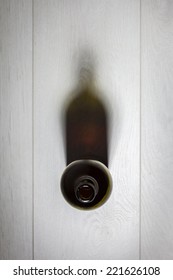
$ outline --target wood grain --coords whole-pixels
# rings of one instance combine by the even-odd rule
[[[77,0],[73,1],[37,0],[34,6],[34,59],[34,91],[35,95],[34,102],[34,116],[35,122],[34,133],[35,159],[34,163],[35,169],[35,198],[34,207],[35,217],[34,221],[35,233],[35,259],[138,259],[139,255],[139,80],[139,32],[140,12],[139,1],[118,0],[114,1],[92,1]],[[110,158],[109,165],[113,180],[113,192],[108,202],[101,208],[88,212],[81,211],[74,209],[66,203],[60,191],[60,179],[65,166],[64,140],[62,134],[62,115],[65,104],[78,82],[77,69],[80,54],[87,50],[94,59],[96,84],[102,93],[101,97],[109,107],[110,117]]]
[[[142,121],[141,125],[142,131],[142,148],[141,152],[142,182],[141,189],[142,193],[141,240],[142,259],[173,259],[173,220],[172,216],[173,210],[173,109],[173,50],[173,2],[168,0],[162,1],[151,0],[142,1],[142,59],[141,63],[142,77]]]
[[[0,1],[0,259],[28,259],[32,258],[32,8],[31,1],[19,0],[12,1],[8,0]]]
[[[76,1],[34,0],[34,19],[32,27],[32,1],[16,0],[0,1],[0,155],[0,259],[31,259],[34,253],[36,259],[139,259],[173,259],[173,221],[172,217],[173,207],[172,183],[173,179],[173,116],[172,112],[173,100],[172,90],[173,30],[173,3],[169,0],[141,0],[141,15],[140,11],[140,1],[115,0],[103,1]],[[83,59],[84,64],[88,59],[94,61],[96,85],[101,93],[100,97],[108,107],[110,122],[109,155],[109,166],[113,179],[113,192],[108,202],[102,207],[94,211],[84,212],[72,208],[65,202],[60,191],[60,179],[65,166],[65,158],[62,119],[65,104],[78,84],[78,71],[81,54],[87,55]],[[139,211],[140,203],[139,181],[140,173],[140,128],[141,130],[141,211]],[[34,63],[32,66],[32,30],[34,34]],[[34,169],[34,202],[32,198],[32,169]],[[141,68],[141,129],[140,126],[140,66]],[[34,100],[32,100],[32,75],[34,75]],[[34,146],[32,146],[32,128],[34,124]],[[34,252],[31,250],[35,241]],[[140,31],[140,15],[141,17],[141,34]],[[31,240],[34,232],[35,239]],[[32,121],[34,109],[34,123]]]

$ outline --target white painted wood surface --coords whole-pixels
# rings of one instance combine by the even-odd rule
[[[0,259],[28,259],[32,258],[32,5],[31,1],[20,0],[16,1],[5,0],[0,2]]]
[[[173,259],[173,1],[163,1],[147,0],[142,3],[142,89],[142,120],[141,124],[142,132],[142,152],[141,156],[142,162],[142,179],[141,184],[142,196],[141,239],[142,259]]]
[[[15,0],[0,0],[0,7],[0,163],[0,259],[145,259],[173,259],[173,221],[172,217],[173,207],[173,190],[172,186],[173,176],[173,117],[172,113],[173,99],[172,91],[173,39],[173,2],[169,0],[108,0],[85,1],[81,0],[37,0],[33,1]],[[113,180],[113,192],[108,202],[97,210],[84,212],[74,209],[66,203],[60,191],[60,179],[65,166],[65,150],[62,132],[62,116],[64,105],[78,82],[77,71],[79,58],[83,50],[89,52],[94,59],[96,84],[101,93],[101,97],[110,110],[110,156],[109,165]],[[34,38],[34,49],[32,44]]]
[[[139,1],[128,1],[124,0],[112,1],[64,1],[50,0],[52,1],[35,1],[34,14],[35,45],[34,50],[34,82],[35,148],[35,229],[34,254],[36,259],[139,259],[139,253],[139,33],[140,11]],[[108,202],[101,208],[88,212],[76,210],[67,204],[60,191],[60,178],[65,167],[65,159],[64,144],[62,136],[61,115],[65,101],[69,98],[70,93],[76,86],[78,82],[76,72],[79,54],[85,49],[89,49],[96,61],[96,80],[98,88],[103,92],[103,98],[110,104],[112,114],[110,146],[110,169],[114,182],[112,195]]]

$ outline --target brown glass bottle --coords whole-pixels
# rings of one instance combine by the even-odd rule
[[[111,176],[107,167],[108,165],[108,152],[107,129],[107,117],[105,109],[102,103],[89,85],[85,85],[81,90],[75,99],[72,100],[67,109],[65,121],[66,139],[66,149],[67,167],[64,172],[61,179],[61,190],[66,200],[73,206],[78,208],[87,209],[95,208],[103,204],[109,197],[111,190]]]

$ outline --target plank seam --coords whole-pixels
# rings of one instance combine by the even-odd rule
[[[32,0],[32,257],[33,261],[35,257],[34,254],[34,219],[35,221],[34,216],[34,182],[35,184],[34,177],[34,0]]]
[[[142,224],[141,217],[141,185],[142,181],[141,176],[141,170],[142,160],[141,156],[142,140],[142,130],[141,126],[142,122],[142,76],[142,54],[142,0],[140,0],[140,17],[139,36],[139,75],[139,97],[139,136],[139,258],[141,261],[141,222]]]

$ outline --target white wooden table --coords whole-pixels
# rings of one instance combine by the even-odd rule
[[[173,259],[173,1],[169,0],[72,0],[0,0],[0,259]],[[65,166],[65,150],[62,130],[62,115],[64,104],[77,83],[77,65],[80,53],[86,49],[95,57],[96,71],[96,82],[105,102],[109,107],[111,117],[109,147],[109,166],[113,180],[113,191],[108,203],[94,211],[80,211],[67,204],[60,191],[60,179]]]

